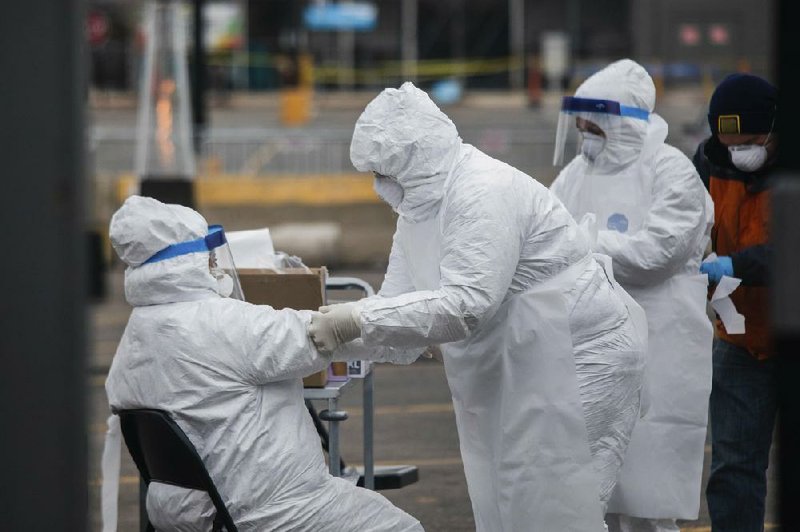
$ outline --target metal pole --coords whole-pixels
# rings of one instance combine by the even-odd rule
[[[403,0],[401,10],[402,28],[401,51],[403,79],[409,81],[416,81],[417,73],[418,47],[417,48],[418,18],[418,0]]]
[[[353,88],[355,78],[354,74],[355,62],[355,33],[351,30],[341,30],[337,32],[339,55],[339,86],[340,90],[350,89]]]
[[[800,518],[798,514],[797,503],[800,492],[797,484],[800,480],[800,458],[797,453],[800,448],[800,392],[797,387],[800,380],[800,307],[797,302],[800,298],[800,279],[797,275],[797,266],[800,262],[800,241],[797,237],[796,229],[800,223],[798,207],[800,203],[800,171],[795,167],[793,172],[779,175],[773,188],[772,241],[775,256],[774,263],[773,287],[780,286],[780,290],[773,290],[773,316],[775,328],[775,343],[778,371],[779,428],[777,445],[780,469],[779,505],[782,530],[800,530]],[[782,129],[780,140],[785,150],[788,137],[799,135],[787,133],[785,138]],[[783,92],[786,85],[780,85]]]
[[[202,139],[204,135],[207,121],[206,93],[207,89],[207,64],[204,38],[205,22],[203,17],[205,0],[194,0],[193,18],[194,22],[194,52],[193,56],[194,70],[192,89],[194,144],[195,152],[199,154],[202,146]]]
[[[509,44],[510,56],[509,83],[512,90],[519,90],[523,89],[525,84],[524,74],[525,37],[524,32],[525,28],[524,11],[524,0],[509,0]]]
[[[456,78],[463,81],[463,69],[466,58],[466,0],[454,0],[453,11],[453,22],[451,32],[452,54],[458,66]]]
[[[793,148],[800,142],[800,134],[795,125],[800,113],[800,106],[795,96],[800,89],[800,74],[797,70],[796,47],[796,30],[793,23],[800,14],[798,3],[792,0],[780,0],[775,4],[778,34],[777,67],[779,94],[777,126],[780,140],[779,153],[779,166],[784,173],[778,177],[771,199],[773,204],[771,236],[774,255],[771,279],[773,304],[771,314],[774,326],[774,341],[778,367],[779,440],[778,447],[780,471],[779,510],[782,530],[800,530],[800,509],[796,503],[800,498],[800,454],[800,390],[797,385],[800,380],[800,312],[800,279],[797,266],[800,262],[800,242],[796,234],[800,221],[800,157]]]
[[[0,85],[0,116],[4,117],[0,135],[0,159],[5,177],[0,202],[0,222],[4,228],[3,245],[8,252],[0,278],[0,351],[4,366],[0,374],[0,454],[3,458],[1,498],[3,530],[84,532],[89,529],[88,518],[86,367],[87,237],[85,223],[85,115],[87,95],[86,56],[84,27],[86,14],[84,0],[33,0],[3,4],[0,31],[7,43],[0,52],[4,80]]]
[[[567,17],[568,31],[570,36],[572,56],[576,57],[582,43],[580,41],[580,20],[581,16],[580,11],[580,0],[568,0],[566,7],[567,7]]]
[[[371,368],[369,372],[365,377],[362,384],[363,388],[363,414],[364,412],[363,427],[364,463],[364,487],[368,489],[374,490],[375,485],[374,480],[374,428],[373,371]]]
[[[332,476],[341,477],[340,447],[339,436],[339,421],[331,420],[329,423],[329,469]],[[328,412],[337,412],[338,408],[338,399],[332,398],[328,400]]]

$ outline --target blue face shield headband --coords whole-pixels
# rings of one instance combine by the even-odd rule
[[[651,113],[646,109],[624,105],[616,101],[599,99],[565,96],[562,100],[562,104],[556,134],[553,164],[559,166],[563,164],[568,135],[576,130],[576,118],[583,119],[592,123],[601,129],[607,138],[614,135],[618,128],[622,127],[623,120],[632,119],[647,122]]]
[[[181,256],[195,253],[216,251],[214,258],[209,264],[209,272],[218,282],[217,292],[224,297],[230,297],[244,301],[243,292],[223,228],[219,225],[210,225],[208,234],[204,237],[189,241],[182,242],[170,245],[150,257],[144,264],[154,263]]]
[[[145,261],[143,264],[148,264],[158,262],[180,256],[200,252],[209,252],[227,243],[222,225],[210,225],[208,234],[204,237],[193,240],[178,243],[170,245],[155,254]]]
[[[645,121],[649,119],[650,112],[645,109],[623,105],[616,101],[565,96],[562,100],[562,113],[574,114],[591,113],[599,113],[639,119]]]

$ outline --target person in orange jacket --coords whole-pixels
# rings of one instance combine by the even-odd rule
[[[766,491],[766,473],[777,410],[775,379],[777,371],[770,341],[770,325],[768,313],[769,266],[771,251],[768,232],[769,218],[769,173],[776,160],[778,141],[774,130],[778,89],[764,79],[748,74],[732,74],[720,83],[711,98],[708,115],[712,136],[700,144],[694,158],[695,164],[714,201],[715,221],[712,231],[712,245],[719,258],[702,265],[701,272],[708,274],[711,288],[724,276],[738,277],[743,281],[731,297],[738,311],[745,316],[746,333],[729,335],[720,319],[716,320],[716,337],[713,349],[713,377],[710,404],[712,443],[712,465],[706,493],[713,530],[763,531]]]

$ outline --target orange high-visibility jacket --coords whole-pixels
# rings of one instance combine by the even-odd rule
[[[769,202],[768,177],[763,173],[744,173],[733,167],[728,158],[726,149],[713,136],[700,145],[693,160],[713,199],[715,210],[715,220],[712,232],[712,249],[720,256],[728,256],[732,259],[734,276],[742,279],[742,283],[731,296],[737,310],[745,316],[746,333],[737,335],[728,334],[720,320],[715,320],[718,337],[746,349],[757,359],[768,358],[772,353],[768,309],[769,260],[771,249],[768,242]]]

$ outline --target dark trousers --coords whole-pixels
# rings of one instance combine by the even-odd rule
[[[713,382],[710,400],[710,421],[712,440],[712,465],[706,493],[713,532],[752,532],[763,531],[767,482],[766,475],[777,409],[776,366],[774,360],[758,361],[745,350],[722,340],[715,339],[713,349]]]

